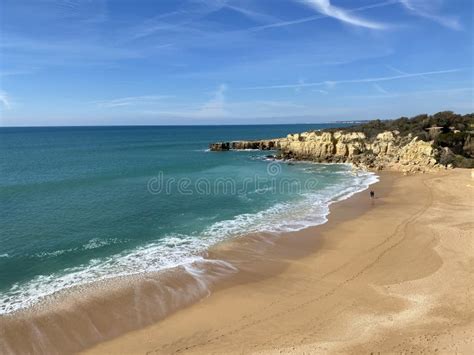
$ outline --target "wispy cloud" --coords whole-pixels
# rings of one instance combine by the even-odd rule
[[[175,103],[161,109],[153,110],[142,110],[141,113],[150,116],[172,118],[180,118],[206,120],[227,119],[238,117],[266,117],[284,114],[291,115],[295,110],[299,111],[307,107],[302,104],[284,100],[271,100],[271,99],[231,101],[227,99],[228,86],[225,84],[220,84],[211,94],[211,98],[209,100],[191,105],[187,103]]]
[[[416,95],[437,94],[454,94],[474,92],[474,88],[470,87],[463,87],[461,88],[438,89],[426,90],[420,90],[404,92],[394,93],[390,93],[378,95],[355,95],[341,96],[344,97],[359,98],[382,99],[387,99],[401,97],[412,97]]]
[[[4,91],[0,91],[0,102],[1,106],[6,109],[10,109],[11,107],[10,99],[9,98],[8,94]]]
[[[296,108],[304,108],[305,106],[306,105],[299,104],[292,102],[288,101],[284,101],[264,100],[258,100],[253,102],[252,103],[252,104],[257,105],[262,105],[267,107],[280,109],[285,108],[291,108],[289,109]]]
[[[199,117],[218,117],[227,116],[228,113],[225,107],[226,102],[226,98],[225,94],[228,88],[226,84],[220,84],[216,91],[213,93],[213,97],[200,108],[196,115]]]
[[[418,16],[423,17],[436,22],[443,26],[456,30],[460,30],[461,26],[458,19],[453,17],[441,15],[437,14],[437,7],[439,7],[440,1],[426,0],[400,0],[400,3],[408,10],[412,13]]]
[[[191,105],[184,102],[171,104],[168,102],[164,102],[159,109],[143,110],[141,112],[150,115],[154,115],[172,117],[203,118],[221,118],[228,117],[229,113],[227,106],[226,91],[227,93],[228,88],[226,84],[220,84],[216,89],[216,90],[210,93],[211,98],[206,101],[198,102]]]
[[[385,95],[389,95],[389,92],[383,88],[383,87],[376,83],[374,83],[373,86],[375,89],[376,90],[380,93]]]
[[[386,28],[383,24],[367,20],[355,16],[348,11],[339,7],[333,6],[329,0],[301,0],[309,6],[321,13],[329,17],[331,17],[352,25],[372,29],[376,29],[378,30]]]
[[[223,94],[226,90],[222,84],[213,94],[214,98],[203,104],[188,105],[185,103],[177,105],[160,110],[144,110],[139,113],[149,116],[161,119],[179,118],[189,120],[198,120],[202,122],[210,121],[223,123],[226,119],[229,124],[233,118],[244,118],[250,122],[256,118],[261,117],[279,117],[283,116],[288,117],[292,116],[296,112],[301,112],[307,109],[306,105],[284,100],[257,100],[229,101]]]
[[[30,69],[32,70],[0,70],[0,77],[14,76],[21,75],[25,75],[30,74],[34,72],[34,70]]]
[[[328,95],[330,93],[326,90],[320,89],[315,89],[314,91],[324,95]]]
[[[390,65],[386,65],[387,68],[396,73],[404,75],[409,74],[409,73],[398,68],[394,67]],[[421,75],[423,76],[419,76],[426,81],[433,82],[434,79],[427,77],[429,76],[425,76]]]
[[[110,108],[128,106],[147,105],[156,103],[161,102],[166,99],[172,98],[174,96],[166,95],[147,95],[143,96],[138,96],[126,97],[107,100],[97,101],[93,102],[101,107]]]
[[[128,41],[132,41],[153,35],[158,32],[162,32],[173,33],[191,31],[187,26],[199,17],[205,15],[201,13],[195,13],[188,11],[173,11],[168,13],[160,14],[146,20],[142,23],[128,30],[128,34],[121,40]]]
[[[228,9],[232,10],[258,23],[273,23],[280,20],[274,17],[264,13],[255,11],[247,8],[235,6],[233,5],[227,4],[225,7]]]
[[[221,10],[226,9],[234,11],[253,21],[261,23],[278,21],[279,19],[266,13],[258,11],[249,6],[253,2],[248,2],[243,6],[237,6],[235,1],[223,0],[194,0],[195,3],[204,5],[205,10],[204,15],[217,12]]]
[[[401,70],[390,65],[386,65],[387,68],[392,71],[396,73],[404,75],[408,73]]]
[[[211,97],[207,101],[195,103],[190,105],[189,103],[175,103],[171,105],[168,103],[164,103],[163,107],[158,109],[142,110],[141,112],[147,115],[176,118],[205,119],[225,118],[229,116],[228,105],[226,95],[228,89],[227,85],[223,83],[218,86],[216,90],[209,94]]]
[[[99,42],[83,38],[79,38],[59,41],[55,40],[46,41],[38,38],[3,34],[0,43],[0,50],[4,55],[13,56],[16,58],[23,58],[25,65],[34,66],[38,68],[44,65],[68,65],[77,64],[84,65],[92,63],[101,63],[123,59],[134,59],[141,58],[140,52],[134,49],[121,48],[113,46],[109,43]]]
[[[134,28],[130,29],[130,33],[126,36],[125,40],[135,40],[161,33],[183,33],[194,34],[201,36],[209,34],[196,28],[196,25],[203,22],[208,15],[214,14],[222,10],[229,10],[239,14],[257,24],[263,24],[273,23],[281,21],[280,19],[263,12],[256,11],[252,8],[235,5],[226,0],[197,0],[189,1],[183,1],[181,10],[156,15],[146,20],[141,24]],[[240,31],[234,31],[235,34]]]
[[[329,87],[333,87],[338,84],[363,83],[374,83],[401,79],[419,77],[431,75],[435,75],[452,73],[459,72],[465,69],[462,68],[458,68],[454,69],[443,70],[413,73],[409,73],[391,76],[379,77],[365,78],[359,79],[337,80],[328,80],[319,82],[307,83],[285,84],[281,85],[259,86],[242,88],[248,90],[273,89],[279,89],[305,87],[324,86]]]
[[[254,32],[274,28],[290,26],[297,25],[318,20],[323,19],[329,17],[328,15],[312,15],[314,16],[309,16],[293,20],[281,21],[276,22],[265,25],[258,26],[248,29]],[[377,3],[363,6],[351,9],[345,10],[348,14],[359,12],[376,8],[388,6],[398,4],[400,0],[390,0]]]

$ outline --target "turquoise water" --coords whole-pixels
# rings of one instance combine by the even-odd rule
[[[17,128],[0,128],[0,209],[0,313],[7,313],[33,304],[42,297],[64,288],[119,275],[153,271],[192,261],[199,253],[218,241],[254,231],[289,231],[324,222],[331,202],[367,187],[375,178],[369,174],[353,174],[347,165],[295,164],[278,163],[265,158],[265,151],[208,152],[207,147],[210,142],[225,140],[270,138],[284,136],[289,133],[322,128],[329,125],[313,125],[156,127]]]

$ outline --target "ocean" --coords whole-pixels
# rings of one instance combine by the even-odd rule
[[[263,231],[274,233],[297,230],[326,222],[331,203],[365,189],[378,178],[372,173],[354,172],[349,165],[278,162],[267,157],[271,152],[251,151],[210,152],[207,148],[210,142],[282,137],[292,133],[335,126],[327,124],[302,125],[99,127],[33,128],[0,128],[0,226],[0,314],[10,313],[35,304],[45,297],[63,289],[119,276],[153,272],[191,263],[209,247],[224,240],[251,233]]]

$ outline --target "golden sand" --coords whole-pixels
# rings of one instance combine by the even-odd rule
[[[256,236],[217,247],[211,254],[237,263],[242,272],[226,281],[207,298],[175,313],[160,322],[100,344],[85,353],[92,354],[146,354],[188,353],[192,354],[357,353],[474,353],[474,181],[469,170],[458,169],[440,173],[405,177],[392,173],[383,173],[381,182],[374,186],[378,198],[370,201],[367,191],[332,206],[328,224],[289,234],[268,243],[260,243],[266,236]],[[254,255],[244,261],[243,254]],[[254,248],[264,245],[260,251]]]

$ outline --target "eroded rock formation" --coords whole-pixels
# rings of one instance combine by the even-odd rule
[[[272,140],[247,141],[222,142],[214,143],[209,146],[211,151],[217,151],[240,150],[271,150],[278,149],[278,143],[281,139],[276,139]]]
[[[409,172],[426,171],[449,167],[474,168],[474,113],[462,115],[449,111],[443,111],[432,115],[422,114],[411,118],[403,117],[393,120],[374,120],[363,122],[350,126],[293,134],[283,138],[257,141],[224,142],[211,145],[211,150],[250,149],[278,150],[277,157],[285,159],[307,160],[319,162],[330,162],[351,163],[357,166],[372,169],[384,169],[389,168]]]
[[[410,135],[403,137],[396,131],[386,131],[378,134],[375,138],[369,139],[361,132],[346,132],[342,131],[330,132],[322,132],[315,131],[287,135],[287,138],[280,138],[271,140],[226,142],[211,144],[210,149],[214,151],[220,151],[236,149],[278,150],[277,157],[285,159],[305,160],[330,163],[351,163],[362,168],[379,170],[388,168],[408,172],[424,172],[439,168],[438,160],[439,152],[433,148],[432,142],[427,142],[414,138]]]

